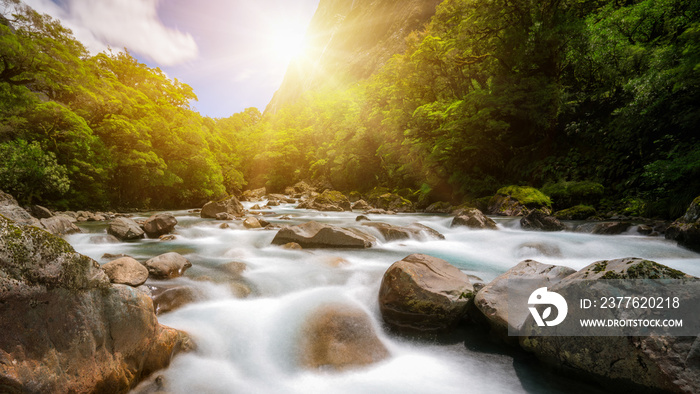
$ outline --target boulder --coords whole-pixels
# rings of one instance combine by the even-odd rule
[[[626,231],[631,227],[631,223],[627,222],[601,222],[597,223],[586,223],[576,227],[575,231],[579,232],[603,235],[615,235],[620,234]]]
[[[438,201],[429,205],[424,211],[427,213],[451,213],[453,208],[451,204],[447,202],[442,201]]]
[[[26,210],[19,206],[17,202],[13,196],[0,190],[0,215],[4,216],[8,219],[20,224],[30,225],[38,227],[42,227],[40,221],[29,214]]]
[[[419,223],[414,223],[408,226],[398,226],[380,222],[368,222],[361,225],[373,228],[377,230],[387,242],[399,240],[411,239],[424,240],[431,238],[434,239],[445,239],[444,235],[441,234],[435,230]]]
[[[295,242],[304,248],[368,248],[372,246],[377,239],[357,229],[347,229],[311,221],[300,225],[292,226],[287,226],[278,231],[272,242],[275,245],[283,245],[291,242]]]
[[[243,191],[242,195],[243,199],[247,201],[258,201],[262,199],[267,193],[267,191],[265,187],[264,187],[256,189]]]
[[[112,235],[121,240],[129,240],[141,238],[143,237],[145,233],[141,227],[134,220],[127,218],[121,217],[113,220],[109,225],[107,232]]]
[[[254,217],[247,217],[243,222],[244,227],[248,229],[254,229],[261,228],[263,227],[258,219]]]
[[[498,229],[495,221],[485,215],[479,210],[475,208],[465,210],[461,211],[459,215],[454,218],[451,223],[451,227],[462,226],[477,229],[487,229],[496,230]]]
[[[215,215],[215,219],[218,220],[225,220],[230,221],[235,219],[235,216],[231,214],[224,212],[220,212]]]
[[[342,304],[327,304],[316,309],[310,314],[301,329],[299,348],[299,362],[302,367],[310,369],[329,368],[336,370],[345,370],[375,363],[385,359],[389,356],[389,352],[378,338],[370,317],[362,309]]]
[[[498,190],[496,194],[490,200],[488,206],[488,213],[493,215],[512,216],[522,216],[527,215],[532,209],[539,209],[550,215],[551,211],[551,199],[535,188],[524,186],[508,186]]]
[[[392,264],[383,276],[378,297],[382,319],[392,328],[413,331],[443,331],[452,328],[464,317],[468,303],[473,298],[474,290],[468,276],[444,260],[423,254],[413,254]]]
[[[666,229],[665,238],[677,241],[679,245],[700,253],[700,195],[692,202],[683,217],[680,218],[673,223]]]
[[[189,286],[182,285],[176,284],[178,285],[155,285],[149,286],[151,292],[151,296],[156,314],[158,315],[178,309],[185,305],[196,301],[199,297],[199,295],[195,289]]]
[[[523,330],[524,336],[520,338],[520,344],[526,350],[533,353],[542,361],[556,368],[565,367],[567,371],[583,375],[607,385],[613,382],[632,391],[640,392],[640,386],[650,392],[700,392],[700,363],[697,351],[700,337],[648,336],[635,337],[631,336],[536,336],[538,328],[531,317],[526,320]],[[552,286],[549,290],[562,293],[582,279],[592,280],[621,279],[670,279],[691,278],[684,273],[651,261],[635,258],[620,259],[596,262],[571,275]]]
[[[374,207],[388,211],[398,212],[402,213],[411,212],[416,212],[412,202],[394,193],[385,193],[378,196],[371,198],[369,202]]]
[[[282,248],[290,250],[302,250],[303,248],[301,245],[295,242],[290,242],[285,244],[284,245],[283,243]]]
[[[122,257],[102,265],[102,268],[109,278],[111,283],[128,285],[133,287],[137,287],[145,283],[149,275],[148,269],[142,264],[136,260],[130,257]]]
[[[67,235],[81,232],[81,229],[74,224],[69,217],[62,215],[58,215],[47,218],[40,219],[42,226],[49,232],[55,235]]]
[[[562,220],[584,220],[597,215],[595,208],[585,205],[576,205],[576,206],[566,209],[555,212],[554,215],[557,219]]]
[[[321,211],[351,211],[351,204],[347,197],[340,192],[331,190],[325,190],[324,192],[310,199],[299,204],[298,208],[313,209]]]
[[[364,200],[360,199],[352,204],[351,209],[354,210],[366,210],[371,208],[371,206]]]
[[[227,213],[234,216],[240,216],[244,213],[244,208],[238,199],[234,196],[231,196],[224,199],[217,201],[212,201],[205,204],[200,213],[201,218],[216,218],[217,213]]]
[[[371,221],[367,216],[363,215],[358,215],[355,220],[356,221],[358,222],[363,221]]]
[[[167,366],[174,354],[192,347],[189,339],[185,333],[159,324],[155,315],[152,302],[145,293],[124,285],[110,284],[107,276],[95,261],[77,253],[65,241],[37,228],[19,226],[0,216],[0,331],[0,392],[52,393],[103,392],[126,393],[142,379],[155,371]]]
[[[43,219],[51,217],[55,215],[49,209],[39,205],[32,205],[29,211],[31,215],[39,219]]]
[[[526,260],[521,262],[496,278],[478,291],[474,299],[475,304],[478,310],[486,319],[490,325],[493,336],[511,344],[517,343],[517,337],[508,337],[508,330],[509,326],[517,330],[522,326],[529,315],[529,311],[524,308],[509,316],[509,310],[508,303],[510,298],[514,296],[527,299],[532,292],[538,288],[551,285],[576,272],[571,268],[553,265],[543,264],[533,260]],[[519,287],[514,287],[514,283],[518,283]]]
[[[186,270],[193,265],[184,257],[178,253],[174,252],[169,252],[147,260],[145,263],[146,268],[148,269],[149,275],[156,279],[171,279],[177,277],[182,276]]]
[[[157,238],[163,235],[171,233],[174,229],[178,222],[174,215],[170,213],[161,213],[150,216],[144,223],[143,228],[146,234],[150,238]]]
[[[533,210],[525,216],[521,218],[520,223],[521,227],[526,230],[547,231],[561,231],[567,228],[556,217],[548,215],[540,210]]]

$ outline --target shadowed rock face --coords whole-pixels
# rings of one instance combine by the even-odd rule
[[[306,33],[306,52],[291,62],[281,86],[265,109],[265,113],[275,113],[285,105],[294,102],[306,91],[315,89],[328,84],[350,83],[367,78],[382,66],[395,54],[404,52],[406,48],[405,38],[412,32],[421,28],[435,13],[436,7],[442,0],[321,0],[319,5]]]
[[[129,286],[110,284],[107,276],[95,261],[77,253],[65,241],[37,228],[19,226],[0,215],[0,337],[0,391],[5,393],[38,392],[64,393],[73,392],[126,392],[147,375],[168,365],[172,356],[180,350],[189,348],[191,344],[185,333],[158,324],[151,301],[147,294]]]

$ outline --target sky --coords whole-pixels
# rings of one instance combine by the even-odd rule
[[[32,8],[60,20],[94,54],[107,50],[121,50],[125,48],[140,61],[151,67],[158,67],[170,77],[192,86],[199,100],[191,105],[203,115],[213,117],[227,117],[248,107],[256,107],[263,111],[282,81],[288,64],[293,56],[300,51],[306,29],[320,0],[52,0],[23,0]]]

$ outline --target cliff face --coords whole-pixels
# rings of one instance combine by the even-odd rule
[[[290,63],[282,84],[266,108],[265,113],[275,113],[283,106],[294,101],[306,91],[328,84],[340,86],[345,83],[360,80],[368,77],[382,66],[394,54],[403,52],[406,48],[405,39],[412,31],[419,29],[434,15],[436,6],[443,0],[321,0],[318,8],[310,24],[306,34],[306,50]]]

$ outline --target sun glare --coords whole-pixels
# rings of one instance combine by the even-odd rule
[[[273,57],[281,62],[287,63],[297,56],[301,55],[304,51],[304,39],[306,26],[300,24],[287,23],[273,27],[268,37],[268,50],[274,53]]]

